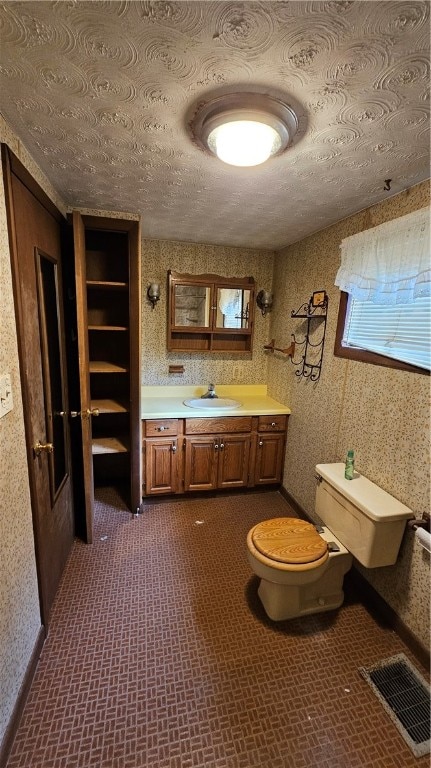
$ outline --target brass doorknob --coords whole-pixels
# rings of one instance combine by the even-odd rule
[[[100,412],[98,408],[97,408],[92,409],[88,408],[81,411],[71,411],[71,418],[75,418],[79,416],[82,418],[80,419],[88,418],[92,416],[96,417],[100,415]]]
[[[47,443],[43,444],[38,441],[36,443],[33,448],[35,456],[39,456],[42,452],[49,453],[53,453],[54,447],[53,443]]]
[[[85,413],[86,413],[87,416],[91,416],[98,417],[100,414],[100,412],[98,408],[94,408],[90,409],[87,409]]]

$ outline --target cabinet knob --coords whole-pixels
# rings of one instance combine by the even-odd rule
[[[166,431],[164,430],[168,428],[167,427],[162,425],[162,426],[157,427],[157,430],[160,432]]]
[[[54,448],[53,444],[48,442],[48,443],[43,444],[39,441],[37,441],[33,448],[35,456],[38,456],[43,452],[52,454],[54,449]]]
[[[260,448],[263,444],[263,442],[261,439],[258,444]]]
[[[80,411],[71,411],[70,416],[72,417],[70,418],[75,418],[79,416],[83,419],[88,418],[91,416],[96,417],[100,415],[100,412],[98,408],[94,408],[92,409],[88,408]]]
[[[220,449],[223,450],[224,448],[224,443],[221,443],[220,445]]]
[[[271,427],[275,427],[276,426],[276,422],[271,422]]]
[[[218,450],[219,446],[216,442],[214,445],[214,449],[217,450]]]
[[[176,443],[175,445],[173,442],[172,447],[171,449],[173,453],[176,453],[177,449]]]

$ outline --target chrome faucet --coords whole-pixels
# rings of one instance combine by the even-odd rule
[[[208,384],[208,391],[200,397],[202,398],[200,399],[211,398],[209,399],[214,399],[218,397],[215,392],[215,387],[213,383]]]

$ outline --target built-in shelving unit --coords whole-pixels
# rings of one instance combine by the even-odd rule
[[[130,461],[123,454],[129,454],[130,440],[130,413],[129,404],[131,398],[129,368],[130,353],[129,344],[130,315],[129,300],[129,254],[127,233],[118,232],[110,233],[86,229],[87,331],[88,335],[91,411],[94,416],[92,420],[92,437],[91,450],[93,458],[94,482],[95,486],[112,482],[129,483]],[[117,402],[110,397],[114,377],[116,392],[121,402],[127,404],[122,408],[100,408],[97,404],[108,400],[112,403]]]
[[[91,472],[85,474],[92,479],[94,487],[106,485],[117,486],[133,512],[139,508],[141,503],[139,410],[140,372],[140,286],[139,223],[135,221],[84,216],[74,213],[75,243],[80,243],[79,256],[75,245],[75,258],[79,275],[78,318],[78,333],[80,340],[81,415],[84,453],[92,464]]]

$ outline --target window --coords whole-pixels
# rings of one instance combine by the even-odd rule
[[[425,373],[430,371],[431,329],[430,263],[429,238],[429,216],[427,208],[345,239],[341,244],[342,262],[335,282],[342,290],[335,347],[335,355],[387,366]]]
[[[413,367],[422,369],[423,374],[430,370],[431,344],[431,303],[428,297],[419,298],[411,305],[380,306],[367,302],[358,302],[347,294],[343,294],[343,299],[340,305],[340,314],[339,323],[341,330],[337,335],[337,340],[335,354],[378,364],[409,369]],[[374,356],[358,355],[354,352],[366,351],[374,353]],[[407,366],[397,366],[396,361],[406,362]],[[385,362],[381,356],[388,358]]]

